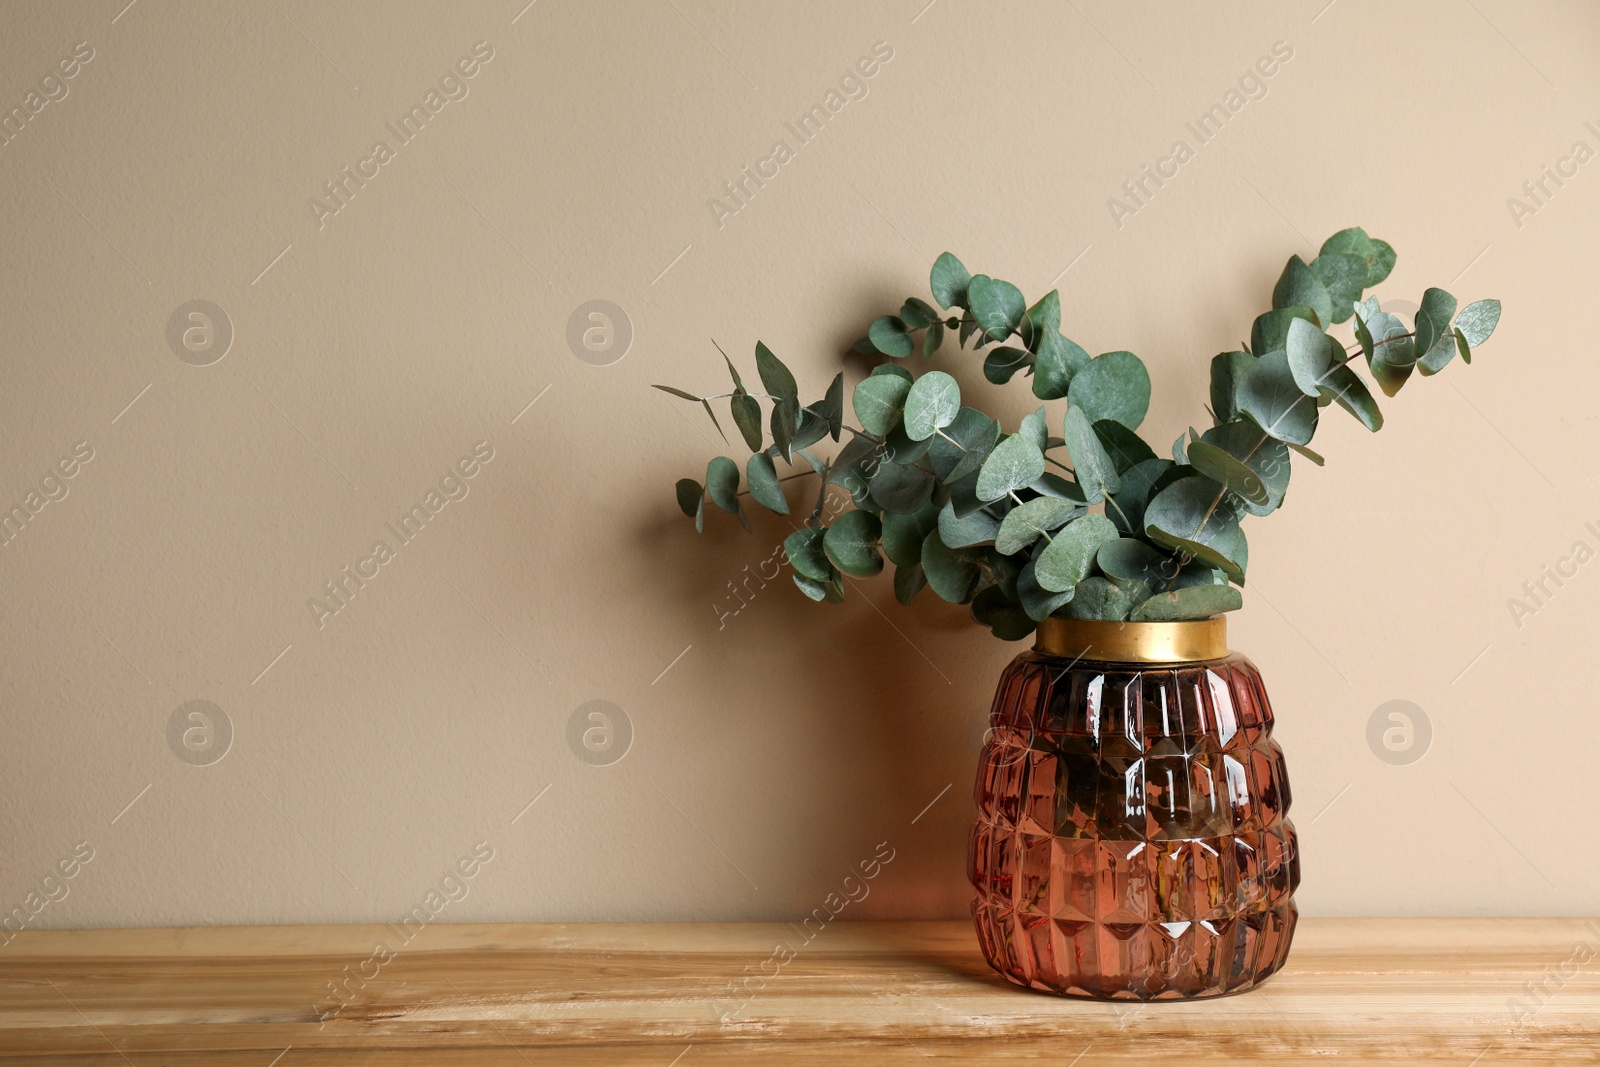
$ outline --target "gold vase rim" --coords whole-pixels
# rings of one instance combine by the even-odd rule
[[[1118,622],[1048,617],[1040,622],[1036,632],[1035,650],[1054,657],[1100,662],[1171,663],[1199,662],[1224,658],[1228,653],[1225,615],[1217,615],[1206,619],[1169,622]]]

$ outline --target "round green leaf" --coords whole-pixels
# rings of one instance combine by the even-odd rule
[[[1069,403],[1083,410],[1090,423],[1108,419],[1118,422],[1132,430],[1136,431],[1148,411],[1151,393],[1151,380],[1143,362],[1131,352],[1119,351],[1105,353],[1096,357],[1072,376],[1068,391]]]
[[[1352,227],[1338,232],[1328,238],[1320,248],[1319,255],[1334,253],[1349,254],[1358,257],[1365,263],[1373,254],[1372,242],[1362,227]]]
[[[979,500],[990,501],[998,499],[1017,489],[1025,488],[1044,474],[1045,461],[1042,453],[1035,444],[1024,435],[1017,434],[1006,438],[993,448],[983,462],[977,479],[976,492]]]
[[[784,542],[784,550],[786,558],[796,573],[818,583],[827,582],[832,578],[833,572],[823,549],[825,530],[819,527],[805,527],[789,535]]]
[[[921,562],[929,587],[942,599],[950,603],[966,603],[972,596],[979,574],[978,567],[967,557],[957,553],[944,544],[938,531],[929,532],[923,546]]]
[[[998,586],[989,586],[974,599],[971,610],[974,618],[979,622],[989,627],[994,637],[1010,641],[1020,640],[1032,633],[1035,628],[1033,620],[1028,616],[1020,605],[1008,597],[1003,589]]]
[[[1323,282],[1297,254],[1290,258],[1273,290],[1272,301],[1275,310],[1298,306],[1311,308],[1316,315],[1319,327],[1331,324],[1334,311],[1332,297]]]
[[[1162,545],[1183,551],[1225,571],[1234,579],[1242,581],[1247,563],[1247,545],[1239,524],[1239,511],[1221,484],[1205,476],[1194,474],[1171,482],[1153,496],[1145,510],[1145,536]]]
[[[1302,445],[1308,444],[1316,429],[1318,413],[1317,403],[1302,391],[1296,381],[1285,352],[1279,349],[1262,355],[1244,376],[1239,393],[1239,407],[1270,435],[1280,440]]]
[[[928,458],[935,473],[944,483],[951,483],[979,469],[999,438],[1000,428],[998,422],[981,412],[971,408],[962,408],[953,421],[942,432],[929,439]]]
[[[1125,537],[1103,544],[1096,555],[1096,562],[1100,570],[1114,579],[1145,582],[1153,585],[1176,567],[1171,557],[1162,553],[1143,541]]]
[[[1082,408],[1075,406],[1068,408],[1063,424],[1063,439],[1073,465],[1073,470],[1085,499],[1090,503],[1099,502],[1107,492],[1115,494],[1119,488],[1120,481],[1116,466],[1090,424],[1088,416]]]
[[[916,297],[910,297],[904,303],[900,312],[900,317],[906,325],[913,329],[925,329],[939,317],[938,311],[921,299]]]
[[[901,569],[920,563],[922,547],[927,535],[938,527],[940,507],[930,502],[913,514],[886,514],[882,522],[882,547],[889,559]]]
[[[961,409],[959,385],[953,377],[944,372],[929,371],[915,381],[905,399],[903,420],[907,435],[914,441],[925,440],[953,422]]]
[[[953,502],[947,504],[940,510],[938,520],[938,533],[943,543],[953,548],[970,547],[994,541],[997,536],[1001,520],[997,519],[987,511],[980,508],[963,515],[959,514]]]
[[[883,569],[883,560],[877,549],[881,536],[881,523],[875,515],[863,510],[852,510],[839,517],[823,536],[823,547],[828,559],[836,568],[846,574],[860,578],[875,576]]]
[[[931,269],[930,282],[931,292],[943,308],[966,305],[971,276],[959,259],[949,252],[944,252],[938,258]]]
[[[872,500],[886,512],[903,515],[916,513],[930,501],[934,482],[933,474],[918,467],[890,462],[879,463],[869,483]]]
[[[1133,605],[1133,598],[1119,584],[1097,574],[1086,579],[1077,585],[1073,600],[1068,604],[1066,613],[1069,617],[1103,621],[1117,621],[1126,619]]]
[[[1029,560],[1022,568],[1017,581],[1018,599],[1029,618],[1037,622],[1049,616],[1073,599],[1074,590],[1070,589],[1060,592],[1046,590],[1038,584],[1035,561]]]
[[[875,374],[862,380],[853,391],[852,403],[858,421],[867,432],[879,436],[884,436],[900,424],[904,404],[912,386],[909,376],[904,378],[894,374]]]
[[[1496,299],[1483,299],[1468,304],[1456,318],[1455,325],[1467,345],[1471,348],[1476,348],[1487,340],[1497,325],[1501,314],[1501,302]]]
[[[707,491],[714,504],[726,512],[736,514],[741,510],[737,496],[740,478],[739,469],[731,459],[718,456],[709,462],[707,472]]]
[[[1106,544],[1117,539],[1120,535],[1113,523],[1102,515],[1088,514],[1069,523],[1057,533],[1036,560],[1036,577],[1041,587],[1052,592],[1065,592],[1084,580],[1099,550]]]
[[[1008,383],[1017,372],[1026,368],[1033,363],[1034,357],[1024,349],[1008,346],[1002,346],[994,349],[984,358],[983,371],[986,380],[994,384],[1001,385]]]
[[[1325,286],[1330,296],[1332,316],[1328,323],[1341,323],[1352,317],[1354,304],[1359,301],[1366,282],[1368,266],[1366,259],[1357,255],[1329,252],[1324,252],[1309,264],[1312,271]]]
[[[829,584],[812,579],[799,573],[792,575],[795,585],[810,599],[819,603],[828,598]]]
[[[1179,621],[1204,619],[1222,613],[1239,609],[1242,605],[1242,597],[1237,589],[1229,585],[1196,585],[1167,592],[1157,593],[1134,608],[1129,616],[1130,621]]]
[[[1011,283],[979,274],[971,278],[967,293],[973,314],[979,327],[993,340],[1003,340],[1016,330],[1026,310],[1026,302],[1020,291]]]
[[[746,476],[752,498],[778,514],[789,514],[789,508],[775,469],[773,461],[766,453],[755,453],[748,459],[746,470]]]
[[[1396,251],[1387,243],[1378,239],[1372,239],[1372,254],[1369,260],[1366,287],[1371,288],[1386,279],[1396,263]]]
[[[1001,523],[995,539],[995,550],[1004,555],[1012,555],[1025,549],[1043,535],[1060,527],[1079,514],[1082,510],[1070,501],[1053,497],[1039,497],[1019,505],[1008,512]]]
[[[897,601],[905,605],[911,604],[917,594],[927,583],[926,576],[920,564],[913,564],[908,566],[896,566],[893,578],[894,593]]]
[[[908,356],[913,352],[913,342],[907,330],[907,324],[898,317],[885,315],[875,319],[869,328],[868,335],[874,346],[885,355],[897,358]]]
[[[692,479],[681,479],[676,482],[675,489],[677,501],[681,509],[686,516],[693,518],[698,516],[703,505],[703,489],[700,483]]]
[[[1189,448],[1189,462],[1201,473],[1227,485],[1245,499],[1249,512],[1258,515],[1268,514],[1281,503],[1290,477],[1289,449],[1284,442],[1273,439],[1248,419],[1211,428]],[[1212,451],[1221,451],[1226,460],[1219,460]],[[1200,448],[1200,458],[1196,458],[1196,447]],[[1228,474],[1229,478],[1218,477],[1222,473]]]

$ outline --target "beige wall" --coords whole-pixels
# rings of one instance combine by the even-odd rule
[[[0,503],[21,502],[78,443],[93,454],[0,553],[4,648],[0,904],[20,907],[62,860],[74,873],[32,922],[52,926],[386,919],[421,901],[461,859],[491,852],[441,919],[750,918],[809,912],[883,841],[894,853],[852,915],[960,915],[974,757],[996,671],[1014,653],[932,598],[901,610],[881,579],[837,609],[809,604],[781,579],[727,619],[728,584],[766,561],[790,527],[767,515],[749,536],[721,516],[699,539],[672,503],[671,480],[703,471],[715,433],[650,383],[722,388],[713,336],[745,363],[761,337],[820,392],[868,318],[919,292],[941,249],[1040,295],[1059,274],[1068,333],[1092,350],[1136,350],[1157,382],[1147,433],[1160,444],[1201,418],[1208,358],[1245,335],[1285,258],[1354,223],[1396,244],[1400,266],[1379,294],[1413,302],[1430,283],[1506,301],[1503,327],[1479,358],[1390,400],[1381,436],[1332,417],[1318,440],[1327,468],[1299,467],[1283,514],[1251,525],[1253,579],[1232,634],[1269,680],[1294,781],[1308,914],[1596,912],[1600,903],[1588,816],[1594,791],[1592,663],[1600,564],[1587,564],[1519,627],[1506,602],[1580,541],[1599,549],[1592,344],[1600,163],[1515,216],[1506,201],[1582,142],[1600,149],[1599,9],[1580,3],[1115,4],[576,2],[347,5],[102,0],[6,8],[0,98],[9,109],[84,40],[94,55],[1,152],[5,340]],[[597,698],[623,708],[635,735],[625,759],[603,768],[580,761],[566,739],[574,709]],[[568,316],[592,299],[624,308],[635,336],[620,362],[591,366],[568,349]],[[1368,718],[1391,699],[1416,703],[1433,728],[1425,759],[1395,767],[1368,748]],[[223,308],[235,333],[224,359],[184,363],[167,340],[168,318],[192,299]],[[811,144],[785,130],[879,42],[893,55]],[[168,723],[192,699],[220,707],[234,735],[221,761],[191,766]],[[493,53],[410,145],[385,130],[479,42]],[[1278,43],[1293,54],[1210,144],[1185,129]],[[1195,157],[1119,226],[1107,201],[1182,138]],[[795,157],[737,213],[719,220],[707,201],[783,139]],[[466,456],[475,474],[409,544],[386,529]],[[346,606],[319,619],[307,602],[383,539],[395,552]],[[383,138],[395,154],[335,215],[307,203]],[[1029,398],[983,384],[972,358],[946,353],[970,395],[1018,417]]]

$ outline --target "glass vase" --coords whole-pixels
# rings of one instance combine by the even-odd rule
[[[1296,835],[1286,816],[1291,798],[1281,749],[1271,737],[1272,713],[1259,673],[1246,657],[1227,651],[1225,617],[1190,622],[1117,623],[1047,618],[1039,627],[1035,647],[1014,658],[1000,678],[975,786],[978,812],[969,843],[969,877],[976,891],[972,908],[981,949],[994,969],[1018,985],[1056,994],[1106,999],[1164,1000],[1215,996],[1247,990],[1277,971],[1286,959],[1297,917],[1292,895],[1300,879]]]

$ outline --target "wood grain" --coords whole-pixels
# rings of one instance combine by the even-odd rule
[[[381,926],[208,928],[25,932],[0,949],[0,1059],[51,1064],[255,1065],[390,1064],[584,1065],[833,1064],[973,1064],[1141,1065],[1153,1060],[1208,1065],[1331,1061],[1366,1064],[1600,1063],[1600,922],[1571,919],[1304,919],[1286,969],[1258,990],[1231,998],[1186,1004],[1108,1004],[1061,999],[1013,988],[986,968],[966,922],[838,923],[809,941],[790,924],[433,925],[419,931],[385,963],[369,964],[376,944],[401,945],[396,928]],[[377,974],[340,1011],[326,984],[345,977],[347,967]],[[732,985],[750,974],[751,978],[743,1003]],[[780,943],[794,950],[792,960],[772,957]]]

